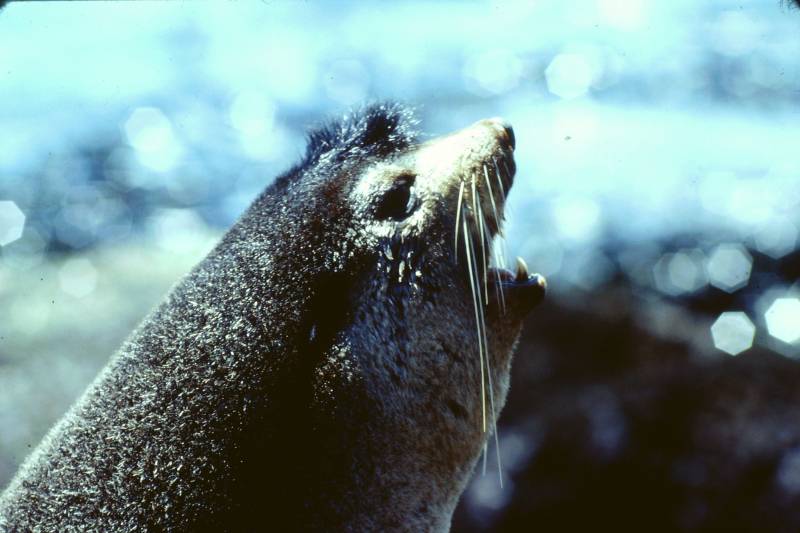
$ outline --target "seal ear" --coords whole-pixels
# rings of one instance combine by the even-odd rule
[[[398,104],[375,104],[362,110],[360,122],[357,126],[353,141],[353,144],[359,147],[368,149],[372,155],[383,156],[398,150],[406,148],[412,143],[416,136],[414,130],[415,122],[412,113],[409,109]]]
[[[417,122],[411,109],[398,103],[374,103],[355,109],[337,121],[333,121],[311,132],[308,136],[308,147],[306,158],[307,162],[315,162],[324,154],[334,151],[334,160],[341,161],[352,155],[370,156],[385,156],[409,146],[416,140],[417,134],[416,128]]]

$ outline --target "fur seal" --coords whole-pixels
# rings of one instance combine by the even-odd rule
[[[0,523],[6,531],[264,531],[268,530],[447,531],[456,504],[507,396],[510,358],[525,315],[544,294],[544,282],[520,263],[516,274],[490,266],[492,237],[501,230],[505,198],[514,176],[514,132],[499,119],[485,120],[449,136],[419,144],[412,112],[397,103],[371,104],[311,133],[304,159],[266,188],[208,256],[187,275],[137,329],[85,393],[29,457],[0,499]]]

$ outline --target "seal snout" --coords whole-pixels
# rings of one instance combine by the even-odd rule
[[[477,191],[467,190],[467,197],[477,194],[492,236],[499,230],[506,197],[509,193],[514,181],[516,166],[514,159],[514,152],[516,140],[513,128],[506,120],[497,117],[480,120],[456,134],[469,146],[475,157],[471,165],[465,167],[465,175],[459,176],[462,182],[474,182]]]
[[[494,237],[494,230],[500,230],[505,200],[513,184],[516,167],[514,160],[514,152],[516,145],[516,138],[513,128],[508,121],[499,117],[493,117],[481,121],[477,124],[490,130],[499,148],[491,158],[495,171],[497,196],[492,191],[490,175],[486,175],[485,191],[479,188],[479,194],[484,193],[493,203],[484,216],[489,230],[489,239]],[[501,300],[506,301],[519,313],[525,314],[542,301],[545,296],[547,285],[545,278],[538,274],[529,274],[527,266],[521,258],[517,258],[516,273],[504,268],[490,268],[486,275],[491,279],[496,280],[495,289],[503,293]]]
[[[486,120],[489,123],[499,132],[499,137],[505,148],[514,150],[516,145],[516,141],[513,128],[509,122],[500,117],[494,117]]]
[[[516,140],[513,128],[508,121],[500,117],[495,117],[491,118],[485,119],[478,123],[492,128],[496,133],[498,140],[505,150],[514,150],[516,146]]]
[[[489,128],[492,132],[499,149],[494,156],[495,160],[503,170],[498,169],[498,174],[500,178],[499,183],[503,195],[507,195],[513,183],[516,167],[514,159],[514,152],[516,145],[516,138],[513,128],[509,122],[502,118],[497,117],[482,120],[478,123]]]
[[[461,263],[466,271],[475,305],[479,307],[484,305],[502,310],[504,316],[509,309],[509,319],[518,320],[544,298],[547,284],[542,276],[529,273],[524,261],[518,259],[516,274],[504,267],[504,257],[495,258],[495,237],[501,237],[507,197],[511,191],[516,171],[514,158],[516,138],[513,128],[505,119],[495,117],[481,120],[443,140],[443,146],[457,146],[459,156],[456,167],[460,170],[451,174],[455,213],[455,223],[453,244],[457,263]],[[441,153],[448,153],[448,149],[441,149]],[[489,294],[490,287],[495,296]]]

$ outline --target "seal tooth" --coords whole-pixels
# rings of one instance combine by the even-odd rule
[[[528,277],[528,268],[526,263],[521,257],[517,257],[517,265],[515,281],[522,282],[527,281]]]

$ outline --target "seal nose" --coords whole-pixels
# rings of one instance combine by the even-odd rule
[[[502,119],[498,119],[500,125],[504,130],[509,144],[512,149],[516,148],[515,147],[515,136],[514,131],[511,125],[506,121]]]
[[[508,145],[511,149],[515,149],[515,135],[512,126],[505,120],[499,117],[495,117],[487,120],[500,134],[504,143]]]

